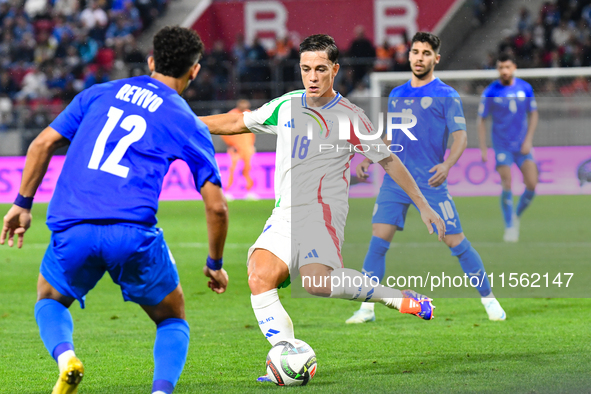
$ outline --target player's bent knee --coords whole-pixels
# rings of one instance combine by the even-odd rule
[[[157,325],[169,318],[173,318],[186,320],[184,296],[180,283],[175,289],[164,298],[161,302],[156,305],[140,305],[148,315]]]
[[[456,234],[448,234],[444,239],[444,241],[449,248],[453,248],[459,245],[465,238],[465,236],[463,232],[462,233]]]
[[[379,238],[391,243],[396,231],[397,231],[397,226],[383,223],[373,223],[372,226],[372,235]]]
[[[282,279],[283,276],[278,272],[271,271],[267,273],[260,274],[258,270],[254,270],[249,274],[248,281],[249,287],[252,294],[256,295],[261,294],[270,290],[277,288],[281,283],[287,279],[287,275]]]
[[[55,300],[59,302],[66,307],[69,308],[75,299],[71,297],[66,296],[60,293],[39,273],[37,288],[37,301],[45,299],[51,299]]]
[[[331,273],[333,269],[323,264],[315,263],[313,264],[305,265],[300,268],[300,273],[302,280],[302,285],[309,294],[320,297],[330,297],[332,291]]]

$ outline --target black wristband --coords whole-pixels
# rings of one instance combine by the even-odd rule
[[[14,205],[16,205],[22,208],[30,210],[32,208],[33,202],[33,197],[25,197],[23,196],[19,193],[16,198],[14,202]]]
[[[223,258],[217,259],[213,259],[209,256],[208,255],[206,262],[207,267],[211,269],[212,270],[216,271],[222,268],[223,264]]]

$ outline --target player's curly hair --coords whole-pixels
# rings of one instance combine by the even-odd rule
[[[312,35],[304,39],[300,45],[300,51],[299,49],[300,56],[303,52],[316,51],[324,51],[328,54],[328,59],[335,64],[338,63],[339,51],[336,45],[335,41],[331,36],[324,34],[315,34],[317,35]]]
[[[153,39],[153,54],[155,65],[155,71],[161,74],[175,78],[179,78],[185,74],[201,57],[204,51],[204,46],[198,34],[193,30],[177,26],[166,26],[156,33]]]
[[[436,55],[439,51],[441,46],[441,41],[439,37],[434,34],[427,32],[417,32],[413,37],[411,41],[411,45],[416,42],[429,43]]]

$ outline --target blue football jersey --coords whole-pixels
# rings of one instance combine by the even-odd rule
[[[429,178],[434,174],[428,172],[432,167],[444,161],[444,155],[446,151],[449,134],[459,130],[466,130],[466,123],[461,100],[459,94],[452,88],[437,78],[424,86],[416,88],[412,87],[410,81],[392,90],[388,100],[388,112],[403,113],[412,113],[417,119],[417,124],[409,130],[418,140],[412,140],[403,132],[395,129],[392,135],[392,143],[402,145],[403,151],[396,153],[408,169],[419,186],[427,186]],[[393,124],[408,123],[409,119],[393,118]],[[392,180],[387,174],[385,180]]]
[[[221,186],[219,170],[215,161],[213,144],[207,126],[197,118],[186,102],[175,90],[148,76],[141,76],[96,85],[78,94],[50,126],[71,142],[54,194],[48,208],[47,225],[53,231],[60,231],[78,223],[104,221],[137,223],[150,226],[155,224],[159,197],[164,177],[173,161],[179,158],[187,163],[192,172],[197,191],[208,181]]]
[[[524,139],[527,133],[528,125],[528,113],[537,110],[537,105],[531,85],[522,79],[514,78],[514,83],[509,86],[505,86],[498,80],[490,84],[483,92],[479,109],[479,116],[485,118],[491,114],[492,120],[492,139],[494,148],[512,151],[520,151]]]

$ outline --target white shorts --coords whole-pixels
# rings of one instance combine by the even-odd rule
[[[291,275],[295,276],[299,275],[299,268],[307,264],[318,263],[337,269],[343,267],[341,249],[343,241],[337,234],[341,233],[323,221],[309,220],[302,224],[297,224],[297,228],[293,228],[294,224],[286,219],[272,216],[266,222],[262,233],[248,251],[247,263],[255,249],[264,249],[272,253],[284,262],[288,267]]]

